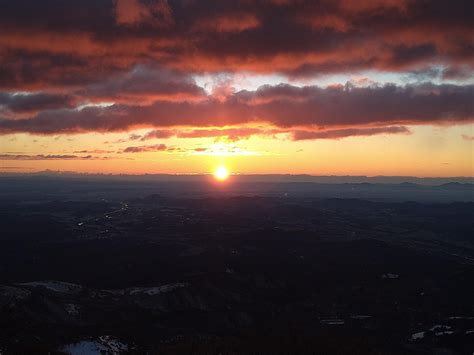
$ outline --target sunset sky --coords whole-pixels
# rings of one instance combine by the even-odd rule
[[[0,172],[29,172],[49,170],[97,173],[210,173],[223,164],[233,173],[246,174],[270,173],[328,175],[472,176],[474,172],[473,154],[474,84],[474,11],[472,1],[415,0],[294,0],[178,0],[0,0]]]

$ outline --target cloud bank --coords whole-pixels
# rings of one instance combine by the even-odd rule
[[[338,128],[419,124],[449,124],[470,122],[474,116],[474,109],[471,101],[474,96],[474,86],[420,84],[415,86],[402,86],[390,85],[363,87],[345,86],[322,88],[311,86],[301,88],[288,85],[264,86],[253,92],[243,91],[232,94],[223,101],[209,97],[197,102],[165,100],[159,100],[147,105],[116,104],[104,107],[90,106],[79,109],[62,108],[42,111],[30,117],[21,119],[0,119],[0,134],[23,132],[46,135],[69,133],[98,132],[117,132],[146,127],[162,128],[183,127],[214,127],[265,124],[275,128]],[[225,136],[234,136],[247,135],[252,132],[238,131],[225,131],[221,132],[207,130],[207,137],[219,133]],[[175,135],[188,138],[204,132],[198,131]],[[154,138],[165,138],[169,132],[154,131]]]
[[[474,12],[470,1],[350,0],[246,0],[230,1],[208,0],[72,0],[68,1],[0,0],[0,134],[23,133],[46,135],[97,132],[119,132],[146,127],[154,130],[141,139],[163,138],[224,137],[231,141],[255,135],[289,134],[294,139],[335,139],[347,136],[408,133],[407,125],[472,123],[474,90],[471,81],[474,71]],[[265,85],[253,91],[220,87],[210,93],[195,82],[196,75],[216,75],[237,73],[279,75],[289,79],[308,80],[331,74],[356,73],[369,70],[376,73],[410,73],[425,82],[411,85],[346,84],[326,87],[281,85]],[[430,81],[436,73],[437,81]]]

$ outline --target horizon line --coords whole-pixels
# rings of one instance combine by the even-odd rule
[[[205,173],[139,173],[135,174],[131,173],[112,173],[90,172],[81,172],[57,170],[52,170],[30,171],[26,172],[18,171],[2,171],[0,166],[0,176],[5,175],[76,175],[80,176],[127,177],[167,176],[172,177],[208,177],[213,176],[213,172]],[[401,178],[424,179],[463,179],[474,180],[474,176],[427,176],[405,175],[331,175],[317,175],[306,173],[290,174],[292,173],[255,173],[251,174],[243,173],[231,173],[230,176],[237,177],[265,177],[269,176],[274,177],[280,176],[285,177],[299,177],[322,178],[365,178],[369,179],[378,178]]]

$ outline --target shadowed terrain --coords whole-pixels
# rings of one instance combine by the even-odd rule
[[[397,199],[388,193],[383,199],[351,198],[352,190],[367,191],[368,185],[317,185],[302,196],[306,183],[281,183],[259,196],[247,193],[250,183],[214,190],[199,190],[200,181],[179,190],[180,182],[129,183],[108,181],[108,189],[101,189],[106,180],[92,181],[83,178],[3,179],[0,209],[0,299],[1,325],[0,348],[8,352],[37,352],[102,349],[116,353],[123,351],[178,353],[309,353],[313,351],[335,353],[431,353],[435,351],[466,354],[474,347],[474,242],[474,206],[471,185],[438,186],[404,185],[373,185],[371,193],[385,191],[395,194],[404,189],[431,191],[431,199],[446,200],[449,190],[463,189],[467,202],[418,202],[398,194]],[[14,189],[26,191],[31,188],[30,199]],[[42,186],[42,179],[56,183]],[[338,198],[326,196],[332,192],[342,196]]]

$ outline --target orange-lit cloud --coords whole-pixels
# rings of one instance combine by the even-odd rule
[[[98,160],[110,159],[107,157],[95,157],[91,155],[81,156],[69,154],[46,154],[48,155],[40,154],[35,155],[21,154],[0,154],[0,160],[93,160],[100,159]]]
[[[137,26],[144,24],[159,26],[169,25],[173,22],[172,15],[172,11],[166,0],[154,0],[146,3],[139,0],[115,0],[116,23],[120,25]]]
[[[474,34],[472,11],[465,11],[472,5],[467,0],[443,1],[336,1],[294,1],[290,2],[254,1],[225,2],[213,0],[194,1],[136,0],[91,0],[44,4],[31,0],[2,3],[0,42],[0,87],[12,89],[17,88],[79,85],[104,80],[111,75],[129,70],[137,64],[151,62],[189,72],[251,71],[306,76],[370,69],[382,70],[417,70],[435,65],[457,68],[461,67],[472,73],[473,66],[472,39]]]
[[[220,155],[205,144],[212,142],[267,141],[294,145],[291,151],[299,151],[297,145],[326,143],[348,137],[368,141],[391,135],[391,139],[424,139],[417,127],[456,127],[473,123],[474,71],[474,18],[471,1],[413,0],[236,0],[73,0],[68,1],[0,0],[0,136],[15,135],[8,143],[3,160],[23,160],[32,164],[51,164],[60,159],[83,165],[101,154],[155,153],[166,152]],[[468,144],[473,134],[459,131],[456,135],[457,144]],[[82,134],[73,141],[55,142],[54,136]],[[237,77],[247,78],[252,84],[237,81]],[[17,158],[7,151],[19,152]],[[78,145],[84,139],[88,144]]]
[[[370,136],[380,134],[410,134],[410,130],[408,128],[400,126],[391,126],[387,127],[358,128],[339,129],[329,130],[313,131],[309,131],[301,130],[293,132],[293,140],[304,140],[327,139],[336,139],[343,138],[351,136]]]
[[[167,146],[164,144],[155,144],[157,145],[153,145],[133,146],[128,147],[122,152],[126,153],[130,153],[147,152],[152,152],[163,151],[167,150]]]
[[[266,86],[254,92],[246,91],[237,92],[223,101],[210,97],[203,101],[195,102],[158,101],[145,106],[118,104],[103,107],[91,106],[80,109],[68,109],[46,110],[28,118],[14,120],[10,119],[0,119],[0,134],[23,132],[38,134],[78,133],[96,131],[101,132],[124,131],[139,127],[197,127],[246,125],[260,123],[282,128],[317,127],[349,127],[369,125],[418,124],[443,124],[469,122],[474,118],[474,110],[471,103],[474,92],[474,86],[470,85],[463,86],[423,84],[412,86],[400,86],[392,85],[361,87],[348,86],[321,88],[313,86],[300,88],[288,85]],[[232,132],[222,132],[222,135],[232,136]]]

